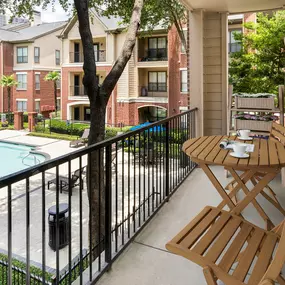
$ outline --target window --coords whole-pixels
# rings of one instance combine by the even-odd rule
[[[61,109],[61,99],[59,98],[57,98],[57,106],[59,112]]]
[[[167,86],[166,82],[167,78],[166,72],[149,72],[149,78],[148,89],[149,91],[166,92],[167,90]]]
[[[60,65],[60,52],[61,51],[57,50],[55,52],[55,61],[56,65]]]
[[[187,92],[188,90],[187,80],[188,78],[187,70],[181,70],[180,75],[181,89],[180,87],[181,91],[182,92]]]
[[[36,90],[40,90],[40,74],[35,74],[35,88]]]
[[[61,80],[60,79],[56,81],[56,83],[57,89],[61,89]]]
[[[93,46],[94,50],[95,60],[97,63],[99,60],[99,44],[98,43],[94,43]]]
[[[35,111],[38,113],[40,113],[40,101],[38,100],[36,101],[35,102]]]
[[[234,30],[230,30],[229,33],[229,51],[230,53],[237,52],[241,51],[241,47],[242,45],[240,41],[235,39],[235,34],[241,34],[242,32],[242,30],[240,29],[236,29]]]
[[[34,47],[34,63],[39,63],[40,61],[40,48],[38,47]]]
[[[17,63],[27,63],[28,61],[28,47],[17,47]]]
[[[21,73],[23,74],[17,74],[17,80],[18,84],[17,86],[17,90],[27,90],[27,74]]]
[[[27,110],[27,101],[18,100],[16,101],[17,105],[17,111],[26,112]]]
[[[181,41],[181,53],[186,53],[186,51],[184,46]],[[187,38],[188,34],[187,36],[188,31],[187,30],[183,30],[183,33],[186,41],[187,43]]]
[[[160,37],[158,38],[149,38],[148,43],[148,48],[149,46],[148,53],[148,58],[152,60],[167,60],[167,38],[165,37]]]

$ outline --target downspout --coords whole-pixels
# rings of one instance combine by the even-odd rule
[[[0,71],[1,77],[4,75],[4,64],[3,60],[4,62],[3,46],[3,42],[1,41],[0,40],[1,52],[1,73]],[[3,88],[5,87],[1,86],[1,111],[3,114],[4,110],[4,99]]]

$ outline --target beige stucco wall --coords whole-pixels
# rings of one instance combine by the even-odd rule
[[[105,28],[102,24],[98,19],[94,17],[93,20],[93,24],[91,20],[90,22],[90,26],[93,37],[105,37]],[[80,35],[78,27],[78,20],[73,27],[71,29],[68,34],[68,38],[71,39],[80,39]]]
[[[60,30],[59,30],[52,33],[37,39],[32,43],[14,44],[14,68],[18,68],[25,69],[32,68],[36,69],[37,68],[60,69],[60,65],[55,65],[55,50],[61,50],[61,40],[57,37],[60,33]],[[28,46],[28,63],[17,63],[17,48],[23,46]],[[34,63],[34,47],[40,47],[40,63]],[[61,60],[62,62],[62,57]]]

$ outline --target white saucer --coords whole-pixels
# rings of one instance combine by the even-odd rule
[[[242,137],[238,137],[239,140],[253,140],[253,138],[251,137],[246,137],[248,138]]]
[[[238,158],[249,158],[249,154],[247,153],[245,153],[241,155],[234,152],[232,152],[229,154],[233,157]]]

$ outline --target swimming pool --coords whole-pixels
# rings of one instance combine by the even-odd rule
[[[13,173],[30,167],[43,162],[47,159],[43,154],[34,153],[36,147],[19,144],[4,142],[0,141],[0,177],[2,177]]]

